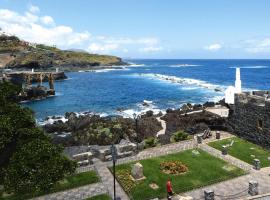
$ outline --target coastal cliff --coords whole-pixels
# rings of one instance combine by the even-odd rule
[[[21,40],[15,36],[0,35],[0,68],[7,68],[19,70],[32,69],[32,68],[42,70],[51,70],[54,68],[60,68],[66,71],[76,71],[82,69],[91,69],[102,68],[115,65],[125,65],[121,58],[114,56],[104,55],[92,54],[82,51],[61,50],[55,47],[48,46],[41,44],[33,44]]]

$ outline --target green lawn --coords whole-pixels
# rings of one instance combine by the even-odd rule
[[[229,147],[228,154],[241,160],[250,164],[253,164],[254,156],[261,161],[261,166],[264,167],[270,166],[270,160],[268,160],[268,157],[270,157],[270,151],[263,148],[259,146],[237,137],[232,137],[234,138],[226,139],[209,143],[209,147],[210,146],[219,150],[221,150],[223,145],[230,144],[233,139],[234,141],[232,147]]]
[[[191,150],[187,150],[176,154],[172,154],[164,156],[151,159],[143,160],[139,161],[143,166],[146,179],[137,183],[132,180],[129,175],[131,170],[132,165],[134,162],[117,166],[116,169],[117,178],[120,183],[126,192],[134,199],[141,200],[155,198],[155,197],[162,198],[166,197],[166,182],[169,176],[172,178],[172,182],[174,190],[177,194],[183,192],[196,188],[207,185],[225,180],[245,174],[245,172],[238,168],[234,166],[230,165],[224,161],[214,157],[207,153],[201,150],[198,150],[200,154],[194,155]],[[165,161],[180,161],[185,164],[188,168],[188,172],[180,175],[170,175],[163,173],[160,169],[160,163]],[[148,186],[152,183],[156,183],[159,187],[156,191]]]
[[[88,171],[90,172],[85,172],[77,174],[72,175],[68,177],[67,177],[55,185],[55,186],[49,193],[57,192],[70,189],[73,188],[79,187],[85,185],[94,183],[99,182],[99,178],[96,173],[95,171]],[[7,195],[2,196],[1,191],[0,190],[0,200],[18,200],[31,198],[37,196],[45,195],[44,193],[34,194],[27,194]]]
[[[110,196],[106,194],[102,194],[102,195],[95,196],[87,199],[85,200],[111,200]]]

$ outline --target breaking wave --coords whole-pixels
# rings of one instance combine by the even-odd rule
[[[171,65],[168,67],[191,67],[200,66],[202,65],[188,64],[177,64],[175,65]]]
[[[187,78],[183,78],[174,76],[170,76],[166,75],[149,73],[150,74],[135,74],[133,75],[138,76],[145,77],[151,79],[163,81],[171,83],[185,85],[192,86],[194,87],[184,87],[184,89],[189,90],[196,89],[194,86],[211,90],[215,90],[217,92],[223,92],[225,88],[224,86],[221,86],[209,83],[205,81],[195,79]]]

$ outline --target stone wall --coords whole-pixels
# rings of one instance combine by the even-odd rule
[[[270,91],[255,91],[257,92],[247,93],[235,94],[235,104],[231,107],[228,121],[234,132],[237,135],[248,140],[263,146],[270,148],[270,99],[267,97],[270,96]]]

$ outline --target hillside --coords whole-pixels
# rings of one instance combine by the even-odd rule
[[[40,44],[33,44],[21,40],[17,37],[4,35],[2,34],[0,37],[0,68],[23,69],[29,69],[33,68],[38,69],[49,70],[53,68],[59,67],[63,70],[68,70],[75,71],[81,69],[89,69],[106,66],[119,65],[125,65],[121,58],[114,56],[102,55],[94,54],[90,54],[86,52],[73,51],[69,50],[67,51],[59,49],[55,47],[48,46]]]

